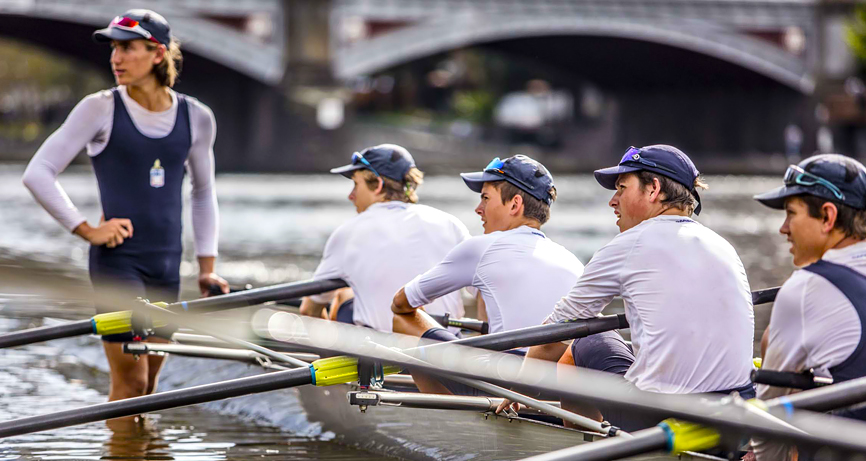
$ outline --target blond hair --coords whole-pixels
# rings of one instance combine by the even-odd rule
[[[152,70],[160,86],[173,87],[179,76],[182,65],[182,54],[180,48],[180,42],[173,37],[167,47],[162,61],[154,66]],[[160,45],[153,42],[145,41],[148,50],[153,51]]]
[[[405,175],[402,183],[386,177],[381,177],[383,184],[383,192],[387,201],[400,201],[408,203],[418,203],[417,189],[423,182],[424,173],[414,166]],[[371,192],[377,189],[380,176],[376,176],[373,172],[367,169],[357,170]]]

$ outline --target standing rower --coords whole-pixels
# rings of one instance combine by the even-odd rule
[[[706,187],[692,161],[679,149],[664,144],[639,148],[630,147],[617,166],[595,171],[595,178],[605,188],[616,191],[609,203],[618,219],[619,235],[595,253],[577,282],[559,302],[544,323],[593,318],[601,313],[615,296],[622,296],[631,333],[635,360],[623,377],[640,390],[663,393],[727,393],[738,391],[745,398],[754,397],[754,390],[750,378],[754,328],[754,318],[750,290],[744,268],[734,248],[719,235],[689,217],[702,209],[697,189]],[[651,426],[659,421],[601,406],[601,415],[613,425],[629,431]],[[555,361],[560,359],[566,347],[560,342],[530,348],[527,357]],[[604,353],[585,349],[580,355],[604,357]],[[605,360],[595,360],[593,364],[606,365]]]
[[[552,176],[542,164],[526,156],[518,155],[501,160],[497,157],[481,172],[460,174],[470,189],[481,194],[480,202],[475,211],[481,217],[485,234],[465,241],[452,250],[442,262],[410,282],[395,295],[392,306],[395,332],[443,341],[455,340],[455,336],[441,328],[419,308],[464,287],[474,286],[480,294],[490,326],[490,334],[537,325],[550,313],[550,307],[575,283],[584,266],[571,252],[547,238],[540,228],[550,219],[550,206],[557,197]],[[476,389],[447,380],[437,380],[419,373],[412,373],[422,392],[476,394]],[[616,333],[604,334],[614,349],[619,344],[626,352],[627,367],[630,362],[630,353]]]
[[[464,224],[451,215],[431,207],[418,204],[417,188],[422,182],[423,174],[416,166],[413,158],[405,148],[392,144],[381,144],[353,154],[351,164],[330,170],[353,180],[354,186],[348,198],[354,203],[358,214],[333,232],[326,244],[323,256],[313,278],[318,280],[339,278],[345,280],[355,296],[341,303],[335,319],[388,332],[392,330],[391,313],[388,309],[393,294],[404,284],[438,262],[456,245],[470,236]],[[338,296],[335,291],[303,298],[301,314],[317,317],[321,317],[324,310]],[[462,317],[464,311],[460,293],[455,293],[430,306],[431,313]]]
[[[205,297],[213,284],[228,292],[228,284],[213,272],[217,250],[218,217],[214,180],[213,146],[216,130],[214,116],[208,107],[195,99],[172,91],[181,58],[178,42],[172,37],[168,21],[151,10],[135,9],[115,18],[107,28],[96,31],[92,37],[99,42],[110,42],[112,48],[110,64],[118,87],[87,96],[71,112],[63,125],[44,142],[27,167],[22,180],[39,203],[61,224],[90,243],[89,268],[91,280],[97,294],[118,289],[126,296],[147,298],[153,301],[176,302],[180,286],[182,187],[184,174],[188,171],[192,182],[192,218],[200,272],[198,286]],[[163,357],[149,356],[147,360],[139,360],[122,352],[120,342],[132,340],[132,334],[103,336],[111,377],[110,400],[140,396],[154,392]],[[103,215],[98,226],[91,226],[71,202],[57,181],[57,177],[85,147],[92,162],[99,189]],[[103,312],[114,310],[113,306],[98,303],[97,310]]]
[[[817,376],[832,378],[836,383],[866,376],[866,350],[864,346],[866,322],[866,168],[856,160],[839,155],[825,154],[811,157],[796,165],[790,165],[784,177],[784,185],[772,191],[755,196],[756,200],[771,208],[785,210],[786,218],[779,231],[790,241],[794,264],[803,269],[795,271],[779,290],[765,335],[766,349],[763,355],[763,368],[797,373],[811,370]],[[783,445],[754,442],[756,454],[760,460],[782,460],[793,454]],[[760,399],[769,399],[790,393],[790,389],[760,385],[758,389]],[[866,421],[866,409],[842,410],[834,414]]]

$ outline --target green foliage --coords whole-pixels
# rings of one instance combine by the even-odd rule
[[[862,73],[866,68],[866,5],[859,5],[855,7],[853,15],[846,27],[846,40],[858,62],[858,66]]]
[[[474,122],[486,122],[491,119],[495,103],[495,96],[491,91],[479,89],[477,90],[472,90],[454,91],[452,98],[451,105],[458,115],[467,120]]]

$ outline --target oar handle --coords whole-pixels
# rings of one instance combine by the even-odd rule
[[[767,303],[774,302],[780,287],[769,288],[760,290],[752,291],[752,295],[753,305],[757,305]]]
[[[449,313],[439,315],[429,314],[436,322],[445,327],[454,327],[478,332],[482,334],[489,334],[489,324],[486,322],[481,320],[469,318],[451,318]]]
[[[799,373],[760,369],[752,370],[752,381],[757,384],[763,384],[773,386],[800,389],[812,389],[818,387],[825,386],[833,383],[832,379],[827,379],[815,376],[810,372]]]
[[[312,280],[282,284],[271,286],[233,292],[228,294],[189,301],[183,301],[169,305],[169,310],[180,311],[186,311],[196,313],[211,312],[255,305],[277,300],[297,298],[331,291],[348,286],[345,281],[338,279],[329,279],[327,280]]]

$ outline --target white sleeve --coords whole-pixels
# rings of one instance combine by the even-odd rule
[[[86,97],[75,106],[61,126],[43,143],[29,163],[22,178],[23,183],[39,203],[62,225],[71,232],[86,220],[72,202],[56,179],[87,144],[94,139],[110,118],[113,106],[113,98],[107,98],[100,92]]]
[[[770,370],[796,372],[803,371],[807,357],[807,352],[804,346],[803,302],[809,280],[808,276],[798,271],[784,284],[778,293],[772,309],[768,330],[768,342],[762,364],[762,368]],[[789,389],[772,386],[757,385],[758,397],[764,400],[787,394]]]
[[[213,147],[216,135],[216,123],[213,113],[208,107],[194,99],[188,98],[190,117],[192,143],[190,149],[187,166],[192,184],[191,205],[195,248],[197,256],[217,256],[218,252],[219,218],[215,183],[215,167]]]
[[[442,296],[473,284],[477,268],[483,254],[494,240],[482,235],[464,241],[453,248],[440,263],[409,282],[404,288],[409,304],[413,307],[419,307],[425,305]]]
[[[640,233],[627,231],[618,235],[610,242],[597,251],[587,265],[575,285],[555,306],[553,311],[542,323],[547,324],[576,319],[584,319],[596,317],[611,301],[616,296],[622,294],[622,284],[621,275],[626,265]]]
[[[351,233],[347,225],[354,221],[350,221],[333,232],[325,246],[322,259],[313,276],[313,280],[323,280],[339,278],[346,279],[345,275],[342,269],[343,265],[341,261],[344,250],[345,243],[344,234]],[[312,301],[319,304],[329,304],[335,295],[334,291],[309,296]]]

